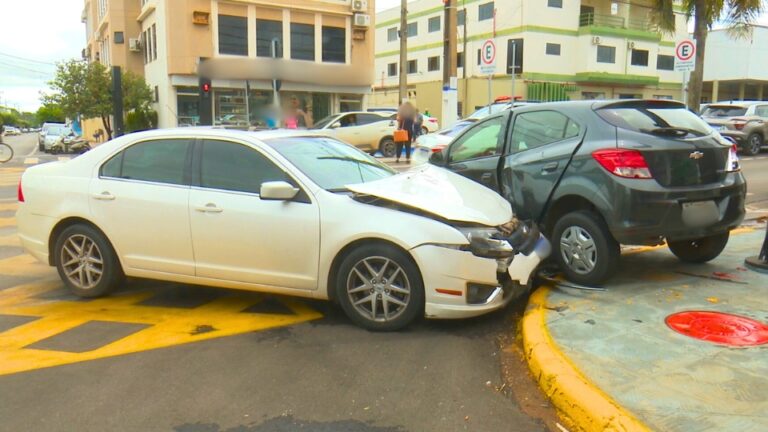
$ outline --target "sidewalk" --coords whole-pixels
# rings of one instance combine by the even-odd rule
[[[559,288],[541,288],[532,295],[523,323],[525,351],[532,372],[555,405],[574,422],[573,430],[660,431],[768,431],[768,344],[751,347],[729,347],[691,338],[673,331],[664,321],[671,314],[683,311],[710,311],[736,314],[768,324],[768,275],[744,270],[743,258],[757,254],[765,235],[764,224],[732,235],[725,252],[713,262],[703,265],[682,264],[665,248],[648,248],[623,256],[619,275],[601,292]],[[747,328],[710,324],[708,328],[716,334],[749,332]]]

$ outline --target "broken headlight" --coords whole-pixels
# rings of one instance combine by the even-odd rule
[[[469,244],[469,249],[474,255],[487,258],[500,259],[509,258],[518,253],[529,254],[535,247],[540,235],[538,228],[532,224],[528,224],[514,219],[508,223],[496,228],[462,228],[458,229],[467,237]]]

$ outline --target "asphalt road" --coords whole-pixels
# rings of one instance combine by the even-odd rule
[[[130,281],[122,291],[106,299],[84,301],[67,294],[53,269],[33,261],[19,246],[13,219],[17,179],[25,166],[57,158],[35,153],[35,135],[7,138],[18,156],[9,164],[0,165],[0,420],[0,430],[71,431],[155,431],[211,432],[230,431],[358,431],[367,432],[414,431],[555,431],[556,418],[528,374],[513,337],[523,304],[482,318],[462,321],[424,321],[400,333],[371,333],[353,326],[336,307],[324,302],[297,301],[285,298],[144,281]]]

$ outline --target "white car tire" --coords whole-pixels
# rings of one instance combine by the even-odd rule
[[[118,258],[114,250],[103,234],[96,229],[86,224],[77,224],[64,229],[58,236],[53,250],[56,267],[63,282],[75,295],[85,298],[92,298],[106,295],[115,290],[121,283],[124,277]]]

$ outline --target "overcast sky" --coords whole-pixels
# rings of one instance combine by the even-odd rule
[[[52,77],[55,69],[54,62],[79,57],[82,49],[85,45],[85,28],[80,19],[84,4],[84,0],[17,0],[12,2],[13,6],[4,10],[0,22],[0,104],[18,108],[22,110],[35,111],[39,106],[39,92],[47,88],[46,84]],[[377,11],[399,6],[400,0],[376,0]],[[768,16],[762,16],[761,23],[768,24]],[[5,3],[11,3],[11,0],[1,0]]]

